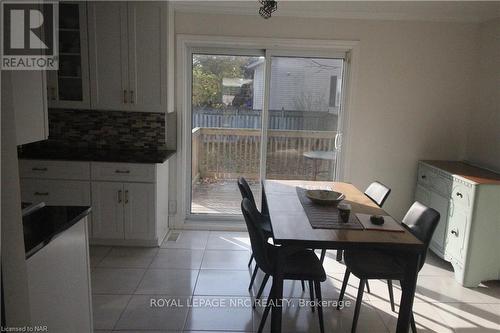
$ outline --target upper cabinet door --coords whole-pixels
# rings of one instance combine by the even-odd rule
[[[89,60],[90,66],[91,106],[93,109],[128,110],[130,105],[129,100],[128,41],[127,6],[127,2],[103,2],[92,2],[88,3]]]
[[[165,2],[130,2],[128,6],[129,62],[129,91],[130,109],[137,111],[160,112],[167,112],[167,68],[168,16],[168,4]]]
[[[48,138],[49,131],[48,126],[47,98],[46,93],[46,71],[41,70],[25,71],[22,70],[9,72],[11,80],[10,93],[12,97],[12,106],[15,112],[16,132],[16,140],[18,145],[44,140]]]
[[[83,2],[61,2],[59,5],[59,71],[48,71],[47,79],[47,94],[49,107],[56,108],[75,108],[86,109],[90,108],[90,97],[89,78],[88,55],[87,24],[87,15],[86,4]]]

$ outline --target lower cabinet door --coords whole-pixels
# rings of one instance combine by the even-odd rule
[[[124,191],[122,183],[106,182],[92,182],[92,207],[93,211],[92,226],[92,234],[93,238],[104,239],[124,239],[123,217],[124,215]]]
[[[467,239],[466,235],[468,226],[469,215],[467,211],[458,207],[452,203],[451,205],[449,221],[447,238],[446,247],[446,256],[455,260],[464,264],[467,250]]]
[[[440,219],[437,226],[432,238],[431,243],[440,253],[444,253],[447,234],[448,214],[449,203],[449,199],[435,192],[431,191],[430,194],[430,199],[429,206],[434,209],[438,211],[440,215]]]
[[[155,184],[133,183],[124,183],[124,229],[125,239],[153,239],[155,235]]]

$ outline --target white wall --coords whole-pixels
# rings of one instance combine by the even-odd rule
[[[365,187],[373,180],[381,180],[394,190],[384,207],[400,219],[412,201],[416,174],[416,167],[418,159],[463,159],[465,152],[467,115],[476,108],[476,95],[479,30],[476,24],[422,22],[411,22],[278,17],[265,20],[257,16],[177,13],[175,19],[176,34],[221,35],[294,38],[360,40],[360,51],[357,66],[354,102],[350,108],[350,131],[347,138],[349,144],[346,148],[349,163],[347,180],[361,187]]]
[[[470,115],[469,122],[467,148],[467,159],[474,163],[485,166],[500,172],[500,18],[481,24],[480,29],[480,48],[479,69],[480,79],[479,84],[478,101],[475,106]]]

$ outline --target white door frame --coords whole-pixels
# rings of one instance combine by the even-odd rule
[[[215,54],[228,54],[257,55],[261,49],[265,51],[266,63],[265,77],[267,83],[270,77],[270,59],[271,55],[320,57],[333,58],[348,55],[345,64],[350,64],[345,71],[344,80],[345,87],[340,128],[348,135],[342,138],[341,162],[336,176],[343,180],[349,180],[349,155],[344,154],[348,149],[350,128],[348,113],[348,106],[352,104],[354,73],[355,58],[359,52],[358,41],[302,39],[286,39],[216,36],[192,35],[178,34],[176,44],[177,83],[176,88],[177,126],[177,154],[176,177],[177,189],[176,193],[177,209],[173,228],[182,229],[243,230],[244,226],[242,217],[234,216],[211,216],[190,214],[191,180],[191,148],[191,72],[193,50],[209,52]],[[267,128],[268,102],[269,98],[265,98],[262,119],[265,141]],[[265,96],[269,94],[269,85],[265,86]],[[264,149],[261,149],[261,154],[265,155]],[[265,170],[261,170],[261,174],[265,175]]]

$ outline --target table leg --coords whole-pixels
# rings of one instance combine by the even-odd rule
[[[419,264],[420,254],[416,253],[412,253],[408,255],[407,267],[405,273],[404,278],[401,282],[402,293],[401,298],[399,313],[396,332],[399,333],[407,333],[409,329],[410,325],[410,321],[412,314],[412,310],[414,298],[416,287]]]

